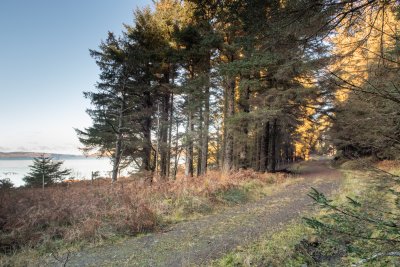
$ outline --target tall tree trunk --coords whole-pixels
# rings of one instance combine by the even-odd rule
[[[186,137],[187,141],[186,142],[186,152],[185,171],[185,176],[188,176],[193,177],[193,139],[192,139],[194,127],[193,122],[193,113],[190,109],[189,111],[187,124]]]
[[[261,149],[262,135],[262,131],[259,130],[260,124],[256,124],[256,128],[255,143],[255,169],[256,171],[260,171],[261,163]]]
[[[180,121],[176,120],[176,131],[175,144],[175,148],[174,165],[174,169],[173,178],[175,181],[177,173],[178,169],[178,158],[179,140],[179,122]]]
[[[261,172],[265,172],[267,170],[268,164],[268,158],[269,138],[269,122],[264,122],[266,123],[263,123],[262,131],[262,135],[260,149],[260,170]]]
[[[194,122],[193,107],[194,103],[193,102],[192,93],[189,93],[186,100],[186,107],[188,110],[187,118],[186,139],[186,150],[185,171],[185,176],[188,176],[193,177],[193,142]],[[195,66],[191,65],[189,67],[189,78],[190,80],[194,80],[195,76],[195,72],[194,67]]]
[[[160,116],[161,120],[160,129],[160,137],[159,135],[160,141],[159,153],[160,161],[160,178],[165,179],[167,174],[168,154],[168,136],[169,128],[168,130],[169,125],[170,107],[170,91],[169,87],[170,83],[170,68],[168,67],[164,72],[163,78],[161,82],[164,86],[163,87],[164,90],[162,94],[161,103],[161,112]]]
[[[208,84],[205,89],[205,93],[204,98],[205,98],[204,109],[204,126],[202,140],[201,159],[201,163],[200,174],[202,175],[206,173],[207,171],[208,148],[209,134],[210,113],[210,90]]]
[[[174,103],[174,94],[172,93],[171,92],[170,108],[169,126],[168,141],[167,167],[167,177],[170,177],[171,157],[172,141],[172,135],[173,121]]]
[[[199,109],[199,130],[198,128],[199,135],[198,137],[199,143],[197,147],[197,176],[200,176],[201,174],[201,160],[202,150],[203,132],[203,119],[204,121],[203,114],[203,103],[201,103]]]
[[[265,169],[266,172],[268,168],[269,158],[269,151],[270,145],[269,147],[270,141],[270,125],[269,120],[266,124],[264,134],[265,153],[266,156],[265,159],[264,163]]]
[[[142,163],[141,170],[148,171],[152,170],[151,163],[152,145],[151,136],[151,132],[152,120],[150,112],[151,112],[153,105],[153,104],[150,93],[149,92],[145,92],[144,94],[144,98],[145,110],[146,115],[144,116],[143,123],[142,128],[143,126],[143,131],[144,139],[142,155]]]
[[[222,134],[220,134],[221,145],[220,150],[220,163],[219,167],[222,171],[224,167],[225,150],[227,138],[227,123],[226,119],[228,115],[227,114],[228,100],[228,96],[227,98],[228,91],[226,87],[223,91],[223,99],[224,103],[223,108],[223,113],[222,130]]]
[[[118,126],[116,134],[116,138],[115,151],[113,163],[112,177],[112,181],[113,183],[117,181],[118,174],[119,170],[119,166],[121,161],[122,153],[122,147],[123,135],[122,130],[124,126],[124,120],[125,100],[125,94],[123,91],[121,100],[118,121]]]
[[[226,90],[226,116],[224,119],[225,133],[226,131],[225,138],[224,159],[223,168],[222,172],[230,172],[233,167],[233,129],[232,125],[229,125],[229,120],[234,116],[235,86],[236,85],[235,78],[231,78],[227,85]]]
[[[285,150],[285,164],[291,163],[290,162],[290,151],[289,153],[290,149],[289,146],[290,142],[289,139],[288,139],[285,144],[284,146]]]
[[[167,167],[168,145],[168,128],[169,124],[168,120],[169,120],[170,97],[169,93],[165,93],[162,98],[162,108],[161,112],[160,135],[160,147],[159,151],[160,155],[160,177],[164,179],[165,179],[167,172]]]
[[[160,105],[158,102],[157,107],[157,122],[156,139],[156,146],[154,158],[154,166],[155,174],[158,175],[159,164],[159,160],[160,142]]]
[[[277,127],[276,134],[276,142],[275,140],[276,146],[275,148],[276,152],[276,168],[278,171],[281,167],[282,161],[282,137],[280,133],[280,129],[278,128]]]
[[[216,133],[217,131],[216,153],[216,167],[217,165],[218,169],[222,169],[223,155],[222,157],[223,151],[223,142],[224,142],[223,138],[223,134],[221,134],[221,131],[220,126],[221,125],[217,124]]]
[[[271,137],[271,157],[270,172],[276,172],[276,156],[277,130],[277,119],[274,119],[273,122]]]
[[[254,171],[255,169],[255,153],[256,155],[255,149],[255,145],[256,135],[255,133],[253,139],[248,140],[251,142],[249,146],[249,159],[250,157],[249,165]]]
[[[117,134],[117,139],[115,148],[115,152],[113,161],[112,180],[113,183],[117,181],[118,174],[119,170],[119,165],[121,160],[122,140],[122,134],[120,133]]]
[[[250,111],[249,99],[250,95],[250,88],[247,86],[241,90],[240,93],[240,98],[238,103],[239,111],[243,113],[241,125],[241,135],[239,141],[239,158],[238,167],[241,168],[246,169],[249,167],[248,150],[248,114]]]

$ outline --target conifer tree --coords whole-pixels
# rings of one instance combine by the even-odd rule
[[[251,167],[258,171],[274,170],[298,156],[296,143],[301,137],[299,130],[310,114],[305,107],[312,106],[318,109],[320,69],[327,65],[326,52],[322,38],[326,30],[316,33],[329,19],[321,15],[325,12],[323,5],[314,5],[307,10],[307,17],[299,16],[294,11],[302,5],[302,1],[193,1],[161,0],[155,2],[155,10],[148,8],[136,11],[134,25],[126,27],[123,38],[118,39],[113,36],[104,44],[96,55],[102,71],[109,74],[100,77],[105,86],[98,95],[91,93],[87,95],[96,107],[90,112],[94,120],[94,126],[78,133],[86,147],[100,147],[103,153],[107,151],[113,156],[114,166],[123,159],[126,164],[133,163],[143,170],[151,170],[165,180],[170,174],[171,158],[174,157],[174,173],[177,169],[180,152],[185,152],[185,174],[192,177],[197,169],[197,176],[206,173],[208,162],[215,162],[225,171]],[[126,94],[118,95],[122,87],[109,77],[126,81]],[[118,110],[124,110],[118,120]],[[113,110],[105,116],[104,110]],[[117,100],[122,95],[125,101]],[[124,103],[124,109],[117,103]],[[179,132],[185,128],[186,134]]]
[[[100,81],[97,85],[97,92],[85,92],[85,97],[89,98],[94,108],[87,111],[93,121],[93,125],[85,130],[77,130],[80,142],[85,145],[84,150],[87,151],[99,149],[102,155],[110,155],[113,163],[112,182],[116,181],[121,166],[127,166],[133,162],[139,169],[150,170],[151,139],[151,113],[152,107],[150,86],[147,81],[148,71],[139,47],[135,44],[131,44],[125,39],[118,39],[110,32],[108,39],[100,45],[100,51],[91,50],[91,54],[95,59],[101,71]]]
[[[398,105],[400,101],[399,92],[399,80],[398,76],[399,68],[398,33],[394,29],[400,26],[395,5],[389,1],[370,4],[364,7],[362,13],[356,15],[359,20],[359,24],[352,24],[353,18],[349,17],[342,20],[343,27],[337,29],[338,37],[334,39],[335,48],[334,53],[338,54],[338,59],[331,71],[332,82],[335,87],[333,124],[329,132],[333,143],[344,157],[373,156],[378,159],[391,159],[400,157],[398,150],[400,142]]]
[[[44,155],[39,156],[33,159],[33,164],[28,167],[30,167],[30,171],[23,179],[26,184],[26,186],[35,187],[49,186],[58,182],[62,182],[65,178],[71,174],[71,169],[62,169],[63,161],[54,162],[52,158]]]

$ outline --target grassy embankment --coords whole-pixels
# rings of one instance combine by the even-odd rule
[[[349,236],[345,243],[340,244],[331,240],[329,236],[323,236],[317,231],[311,228],[302,220],[297,220],[288,225],[284,230],[265,236],[250,246],[238,249],[213,262],[210,266],[349,266],[373,255],[372,251],[379,252],[384,246],[368,240],[362,240]],[[379,172],[365,171],[365,162],[351,161],[343,164],[340,168],[345,177],[340,189],[333,199],[338,205],[349,201],[348,197],[359,200],[366,208],[366,212],[376,207],[385,208],[387,212],[398,212],[391,195],[382,191],[382,187],[390,186],[400,193],[399,185],[393,187],[393,181],[390,177],[382,178]],[[399,266],[399,257],[377,257],[376,259],[370,261],[361,266]],[[400,162],[390,161],[374,163],[375,167],[396,175],[400,175]],[[317,209],[310,215],[322,219],[333,212]],[[366,256],[362,258],[358,255],[365,249]],[[358,247],[359,251],[349,249]],[[362,225],[357,225],[356,227],[365,227]]]
[[[161,182],[155,182],[150,186],[142,182],[138,178],[122,179],[111,187],[109,181],[101,180],[97,181],[93,184],[86,182],[73,183],[68,186],[59,186],[42,189],[14,189],[1,192],[0,197],[0,265],[20,266],[27,265],[44,254],[61,252],[69,250],[77,250],[84,246],[96,245],[107,242],[115,242],[127,237],[155,230],[169,224],[191,219],[220,210],[226,207],[258,199],[268,194],[279,185],[294,181],[287,178],[287,174],[261,174],[250,171],[241,171],[228,176],[224,176],[216,172],[210,172],[205,176],[188,179],[181,176],[175,181]]]

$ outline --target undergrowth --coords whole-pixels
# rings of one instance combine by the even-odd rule
[[[204,214],[210,213],[226,206],[239,204],[265,195],[269,188],[285,181],[286,174],[262,174],[250,171],[240,171],[228,176],[215,172],[209,172],[206,176],[192,178],[180,177],[173,181],[155,181],[151,186],[136,178],[122,179],[113,185],[107,180],[98,180],[93,184],[87,181],[72,183],[62,186],[56,186],[43,189],[28,188],[3,190],[0,195],[0,265],[25,265],[16,263],[22,254],[37,258],[37,254],[43,254],[68,249],[73,249],[77,246],[95,244],[124,237],[155,230],[164,225],[192,218]]]

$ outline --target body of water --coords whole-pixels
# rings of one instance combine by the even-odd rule
[[[71,178],[80,179],[91,179],[91,173],[97,171],[101,177],[111,177],[112,165],[108,158],[81,158],[77,159],[69,159],[61,160],[64,162],[61,168],[67,168],[72,170]],[[23,178],[30,170],[29,166],[32,165],[33,161],[24,159],[2,159],[0,162],[0,178],[10,178],[15,186],[19,186],[24,185]],[[128,170],[123,170],[119,175],[128,175]]]

